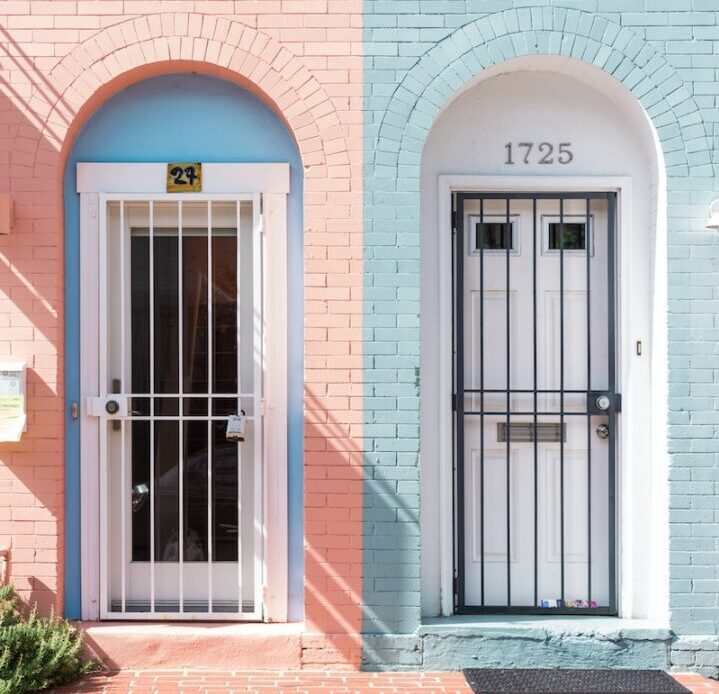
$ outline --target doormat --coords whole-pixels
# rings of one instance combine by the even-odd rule
[[[463,671],[469,685],[476,694],[692,694],[689,690],[680,684],[665,672],[658,670],[603,670],[561,669],[482,669],[467,669]]]

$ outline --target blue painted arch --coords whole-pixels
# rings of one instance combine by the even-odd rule
[[[66,448],[65,453],[66,499],[65,615],[69,618],[81,617],[81,556],[80,528],[82,521],[80,502],[80,423],[70,417],[71,403],[80,401],[79,252],[79,197],[76,191],[76,163],[81,162],[148,162],[181,161],[265,163],[290,162],[290,192],[288,209],[288,412],[289,619],[302,620],[303,560],[302,467],[303,433],[302,386],[303,358],[303,229],[302,206],[303,169],[297,144],[278,114],[250,92],[222,79],[190,73],[180,73],[153,77],[128,87],[108,100],[87,120],[77,136],[67,160],[64,182],[65,226],[65,316]]]

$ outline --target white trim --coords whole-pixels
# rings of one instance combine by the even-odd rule
[[[81,416],[81,521],[80,525],[81,547],[81,619],[94,621],[99,619],[100,596],[99,523],[100,512],[99,501],[99,473],[97,457],[88,452],[97,449],[99,437],[99,420],[88,416],[87,405],[89,398],[99,393],[98,354],[98,330],[87,330],[87,322],[99,313],[99,264],[80,262],[80,330],[83,337],[80,341],[81,396],[80,400]],[[80,257],[98,257],[99,223],[97,194],[86,194],[81,196],[80,207]]]
[[[99,375],[107,370],[100,362],[103,313],[105,282],[100,282],[98,257],[102,254],[101,234],[107,201],[117,199],[208,201],[218,199],[253,200],[255,210],[255,238],[264,240],[264,261],[271,271],[264,273],[264,287],[257,282],[254,293],[265,297],[265,306],[258,320],[266,322],[263,332],[267,337],[256,373],[256,411],[260,411],[260,399],[263,394],[264,426],[254,446],[263,458],[263,478],[256,482],[255,502],[264,521],[264,528],[256,527],[256,577],[255,612],[242,617],[278,622],[287,620],[288,548],[287,507],[287,196],[289,190],[289,164],[203,164],[206,193],[168,194],[164,192],[165,164],[82,164],[78,166],[78,189],[80,193],[81,371],[81,576],[82,619],[100,620],[107,596],[102,596],[101,566],[106,566],[106,548],[101,540],[106,521],[99,499],[106,498],[105,481],[101,479],[98,444],[107,418],[103,410],[103,419],[93,416],[89,409],[108,384]],[[123,619],[168,618],[166,613],[123,614]],[[183,613],[182,619],[223,619],[221,614]],[[126,195],[113,181],[120,174],[133,184]],[[260,215],[261,196],[265,206],[264,215]],[[262,379],[263,366],[267,377],[266,389]],[[162,191],[156,184],[161,173]]]
[[[234,195],[240,193],[275,193],[290,194],[290,168],[288,163],[257,164],[235,163],[202,163],[202,193],[170,194],[175,200],[181,195],[187,195],[198,199],[207,194],[229,193]],[[111,163],[77,163],[77,193],[138,193],[146,195],[166,192],[167,163]]]
[[[630,460],[642,450],[646,451],[658,444],[634,425],[637,399],[646,399],[651,387],[651,379],[645,369],[629,368],[632,359],[637,358],[632,349],[635,339],[650,340],[650,336],[633,335],[632,313],[647,309],[633,297],[642,295],[634,286],[637,282],[632,272],[632,235],[625,232],[631,228],[632,200],[632,181],[631,177],[439,175],[438,180],[438,229],[440,239],[451,239],[451,193],[462,191],[502,192],[583,191],[617,191],[617,197],[619,263],[617,275],[618,320],[617,329],[617,368],[619,388],[623,399],[622,413],[619,418],[620,441],[617,464],[617,497],[618,535],[617,539],[618,599],[620,616],[633,616],[633,596],[632,563],[623,559],[632,556],[633,524],[637,510],[626,508],[624,491],[631,489],[634,483],[631,465],[623,465],[621,461]],[[441,464],[439,468],[440,562],[440,604],[442,617],[453,614],[454,532],[453,485],[453,465]],[[439,344],[439,372],[438,437],[440,461],[453,461],[452,372],[452,346],[447,339]],[[439,334],[450,335],[452,331],[452,268],[451,243],[440,243],[438,257]]]
[[[264,520],[266,539],[265,557],[267,566],[278,566],[281,557],[287,557],[287,525],[288,521],[286,492],[287,488],[287,422],[286,371],[268,368],[266,372],[266,404],[264,421],[266,446],[265,453],[265,516]],[[271,272],[265,271],[265,306],[267,326],[266,347],[268,364],[287,364],[287,207],[284,195],[268,194],[263,196],[264,208],[263,214],[265,247],[265,258],[271,259]],[[288,580],[287,571],[267,572],[264,598],[267,621],[282,622],[287,620],[287,602]]]

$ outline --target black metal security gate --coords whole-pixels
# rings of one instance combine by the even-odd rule
[[[455,610],[459,613],[616,614],[616,532],[615,507],[617,420],[621,402],[617,389],[615,313],[616,193],[488,193],[462,192],[453,194],[454,266],[454,381],[456,546],[455,551]]]

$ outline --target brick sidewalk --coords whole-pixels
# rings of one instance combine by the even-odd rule
[[[184,692],[190,693],[211,692],[285,692],[291,694],[311,694],[315,692],[334,692],[341,694],[379,693],[394,694],[426,694],[433,692],[440,694],[465,694],[471,691],[465,682],[464,676],[460,672],[437,673],[418,673],[314,672],[310,671],[286,672],[261,671],[224,673],[215,671],[124,671],[117,673],[106,673],[89,676],[80,682],[55,691],[66,693],[100,693],[121,692],[135,694],[158,694]],[[693,674],[679,674],[674,677],[696,694],[719,694],[719,682]]]

